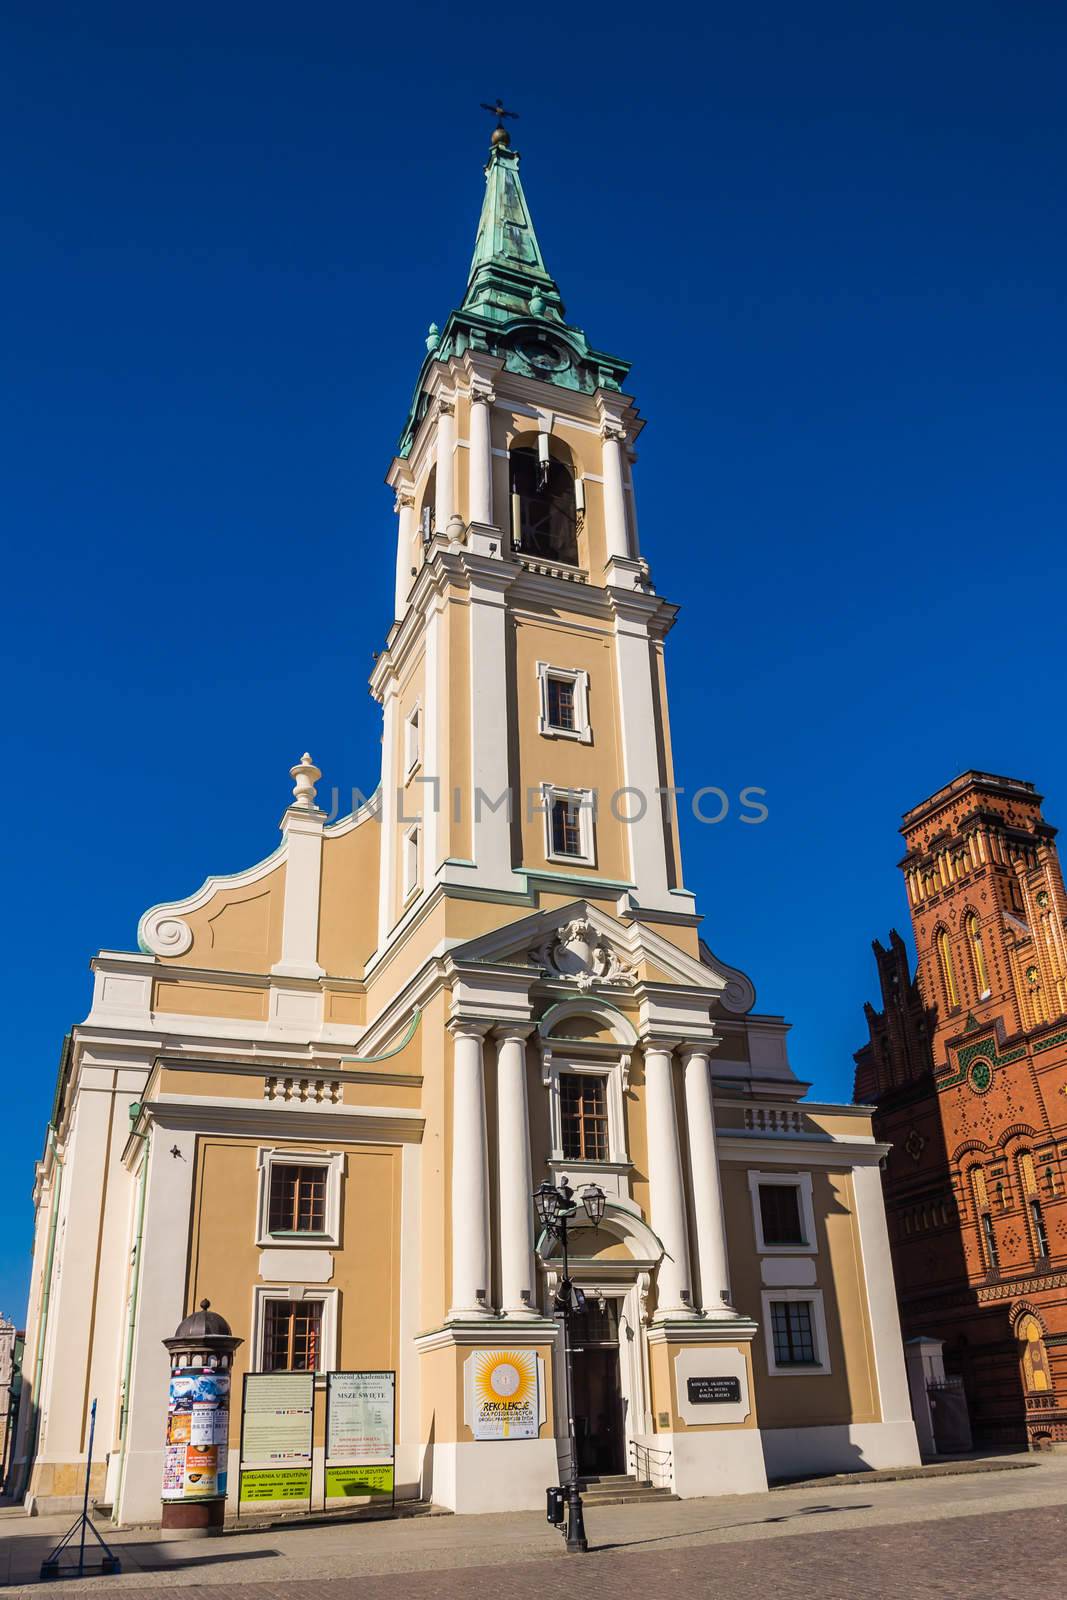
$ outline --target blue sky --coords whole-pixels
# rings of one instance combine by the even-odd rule
[[[686,871],[714,950],[755,977],[760,1007],[791,1018],[793,1063],[823,1097],[846,1097],[875,977],[868,942],[904,922],[899,813],[971,764],[1037,781],[1053,823],[1067,815],[1063,635],[1067,23],[1052,4],[679,5],[654,17],[645,6],[501,8],[316,4],[5,5],[2,249],[6,310],[0,451],[8,586],[5,625],[7,1096],[0,1143],[10,1220],[0,1247],[0,1309],[21,1310],[28,1273],[31,1188],[64,1030],[87,1013],[91,953],[133,946],[140,911],[271,851],[293,760],[309,747],[331,784],[374,787],[379,726],[365,681],[389,620],[394,524],[384,478],[433,318],[441,322],[462,291],[478,213],[488,121],[478,103],[501,92],[522,114],[514,132],[540,240],[572,314],[597,344],[633,360],[632,389],[647,419],[637,472],[642,542],[660,592],[683,603],[668,655],[678,782],[767,789],[768,822],[685,828]]]

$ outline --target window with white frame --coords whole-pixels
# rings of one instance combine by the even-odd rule
[[[594,820],[594,798],[591,791],[566,789],[544,783],[542,792],[546,831],[545,847],[548,860],[595,866]]]
[[[757,1250],[763,1254],[815,1254],[818,1248],[813,1207],[811,1174],[806,1172],[770,1172],[750,1171],[748,1175]]]
[[[817,1289],[775,1288],[762,1292],[762,1313],[769,1375],[827,1375],[831,1372],[822,1292]]]
[[[537,662],[537,670],[539,683],[540,703],[539,731],[543,736],[568,738],[588,743],[593,739],[589,719],[589,674],[581,669],[560,668],[545,662]]]
[[[311,1371],[322,1375],[336,1367],[337,1308],[338,1290],[316,1286],[306,1288],[289,1286],[256,1286],[254,1291],[252,1351],[257,1371]]]
[[[631,1059],[626,1051],[592,1060],[559,1057],[547,1043],[542,1049],[542,1076],[549,1093],[550,1160],[574,1163],[625,1164],[629,1159],[626,1144],[624,1098]]]
[[[405,900],[419,888],[420,827],[416,824],[405,833],[403,841],[403,893]]]
[[[405,771],[410,775],[419,766],[421,759],[421,705],[417,702],[408,715],[405,724]]]
[[[342,1154],[271,1148],[259,1150],[259,1190],[257,1243],[262,1246],[287,1245],[340,1245],[341,1186],[344,1159]]]

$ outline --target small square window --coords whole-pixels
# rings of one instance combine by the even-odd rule
[[[309,1166],[272,1162],[270,1170],[269,1211],[269,1229],[271,1233],[296,1233],[323,1234],[326,1226],[326,1197],[328,1169],[324,1166]]]
[[[265,1304],[263,1343],[263,1369],[268,1372],[287,1371],[323,1371],[322,1335],[323,1301],[310,1299],[298,1300],[268,1299]]]
[[[759,1184],[759,1205],[764,1243],[767,1247],[804,1245],[807,1241],[804,1236],[798,1187],[785,1184]]]
[[[815,1344],[811,1302],[802,1300],[785,1301],[771,1301],[770,1308],[771,1312],[774,1358],[776,1366],[818,1366]]]

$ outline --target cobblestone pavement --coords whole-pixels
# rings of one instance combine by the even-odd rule
[[[143,1534],[115,1535],[124,1566],[123,1576],[51,1583],[47,1591],[144,1600],[178,1589],[182,1600],[387,1600],[466,1600],[473,1594],[521,1600],[599,1593],[608,1585],[615,1600],[630,1600],[669,1588],[671,1600],[715,1594],[726,1600],[767,1600],[767,1596],[827,1600],[939,1600],[1032,1600],[1033,1594],[1061,1592],[1064,1531],[1067,1514],[1067,1458],[1060,1455],[1021,1471],[865,1485],[828,1483],[761,1495],[593,1509],[587,1519],[592,1553],[570,1557],[539,1515],[425,1518],[412,1521],[277,1529],[207,1541],[146,1541]],[[24,1519],[5,1513],[0,1528],[5,1548],[0,1573],[10,1595],[42,1594],[34,1580],[43,1556],[68,1524],[68,1519]]]

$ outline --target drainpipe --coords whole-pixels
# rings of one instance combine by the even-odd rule
[[[150,1135],[135,1132],[131,1126],[131,1136],[141,1140],[144,1148],[139,1178],[133,1249],[133,1258],[124,1355],[119,1433],[121,1456],[118,1481],[114,1501],[115,1511],[120,1506],[127,1458],[126,1438],[128,1421],[130,1390],[140,1279],[143,1225],[150,1147]],[[131,1125],[142,1110],[139,1103],[135,1102],[130,1105]]]
[[[44,1269],[42,1295],[38,1324],[38,1333],[31,1398],[33,1409],[33,1422],[25,1464],[25,1483],[28,1487],[36,1456],[41,1422],[41,1386],[48,1322],[63,1164],[58,1152],[54,1123],[48,1122],[45,1154],[51,1148],[55,1167],[49,1225],[49,1236]]]

